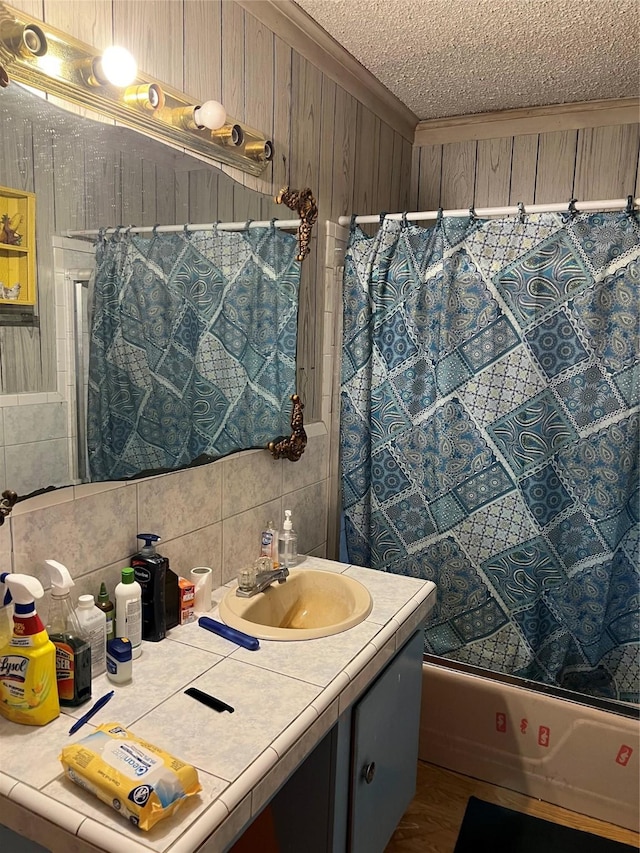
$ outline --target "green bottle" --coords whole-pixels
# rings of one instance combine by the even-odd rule
[[[106,637],[107,641],[115,638],[115,609],[113,604],[109,597],[105,583],[102,581],[96,605],[100,609],[105,613],[106,619]]]

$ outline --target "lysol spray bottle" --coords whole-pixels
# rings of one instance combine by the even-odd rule
[[[7,585],[4,587],[0,586],[0,649],[5,647],[9,642],[12,636],[13,629],[11,599],[12,600],[11,594]],[[0,573],[0,585],[4,580],[10,573]]]
[[[70,599],[69,589],[75,585],[67,568],[55,560],[46,560],[52,582],[50,611],[47,629],[50,638],[56,648],[56,673],[60,705],[64,707],[75,707],[82,704],[91,698],[91,646],[80,625]]]
[[[13,722],[36,726],[44,725],[58,717],[60,713],[56,680],[56,651],[35,608],[35,600],[42,598],[44,593],[41,583],[35,578],[23,574],[3,573],[0,578],[6,584],[10,597],[14,599],[13,630],[10,642],[0,650],[0,714]]]

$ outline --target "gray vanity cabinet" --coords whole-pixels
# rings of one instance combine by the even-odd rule
[[[354,707],[352,714],[352,753],[350,787],[349,852],[354,853],[375,853],[383,850],[415,794],[417,766],[422,673],[423,632],[418,630]]]
[[[274,848],[283,853],[382,853],[415,793],[417,766],[422,677],[423,631],[421,626],[396,654],[358,700],[344,711],[334,726],[273,798],[268,807],[274,831]],[[239,844],[231,850],[235,853],[266,849],[264,839],[271,826],[262,813]]]
[[[50,853],[50,851],[33,841],[18,834],[0,823],[0,850],[4,853]]]

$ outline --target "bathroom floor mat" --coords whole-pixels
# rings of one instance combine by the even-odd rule
[[[583,831],[557,824],[470,796],[455,847],[454,853],[477,853],[484,850],[494,853],[587,853],[637,853],[637,848]]]

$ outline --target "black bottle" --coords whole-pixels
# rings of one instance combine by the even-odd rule
[[[145,546],[132,557],[131,564],[134,570],[135,579],[140,585],[142,589],[142,638],[147,641],[158,642],[166,637],[165,594],[166,573],[169,568],[169,562],[167,558],[157,553],[154,543],[161,538],[155,534],[138,534],[137,538],[145,540]]]
[[[170,568],[167,569],[165,580],[165,605],[166,629],[168,630],[177,626],[180,624],[180,600],[179,579],[177,574]]]

